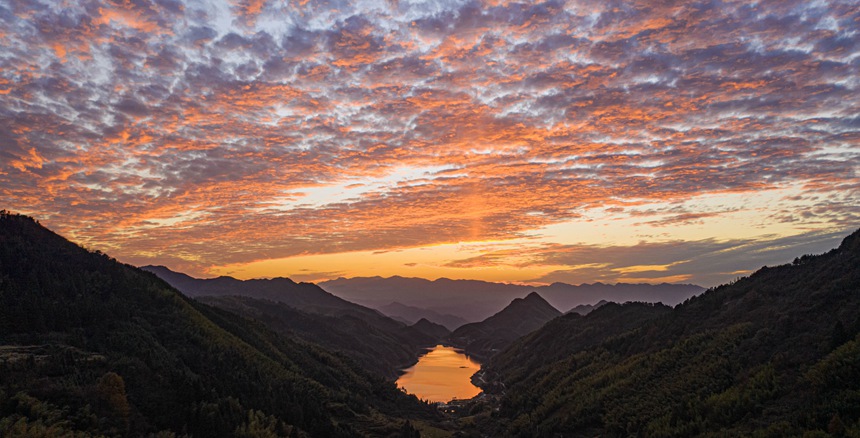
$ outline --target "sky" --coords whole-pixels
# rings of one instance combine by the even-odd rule
[[[0,9],[0,208],[31,215],[69,239],[135,265],[159,264],[200,277],[230,275],[240,278],[287,276],[304,281],[361,276],[443,277],[524,283],[675,282],[715,285],[800,255],[825,252],[860,225],[860,8],[851,1],[552,1],[535,4],[489,0],[369,1],[194,1],[178,0],[72,1],[1,0]]]

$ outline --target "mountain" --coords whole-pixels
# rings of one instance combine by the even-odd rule
[[[481,322],[467,324],[454,331],[448,338],[453,345],[462,348],[471,355],[484,359],[491,357],[498,351],[508,346],[515,340],[539,328],[549,321],[562,314],[547,302],[535,291],[522,298],[514,299],[509,305],[499,312]]]
[[[226,276],[208,279],[198,279],[183,273],[175,272],[163,266],[143,266],[142,269],[153,273],[187,296],[194,298],[204,296],[233,296],[237,295],[283,303],[300,310],[307,312],[333,316],[338,316],[346,314],[365,315],[376,319],[380,316],[379,312],[332,295],[313,283],[297,283],[288,278],[240,280]]]
[[[607,304],[584,317],[569,315],[556,319],[487,361],[477,381],[499,394],[497,408],[471,409],[486,435],[532,435],[537,430],[548,436],[860,436],[860,230],[845,238],[839,248],[818,256],[804,255],[788,265],[763,268],[748,277],[710,290],[668,311],[660,306]]]
[[[395,319],[405,321],[411,325],[423,319],[445,326],[449,330],[453,330],[469,322],[462,318],[454,315],[444,314],[428,309],[405,305],[397,302],[392,303],[375,308],[384,314]]]
[[[435,345],[442,336],[425,332],[423,327],[415,327],[399,326],[393,329],[377,327],[364,318],[347,314],[337,317],[304,312],[282,303],[240,296],[202,296],[196,299],[206,304],[226,310],[260,322],[279,334],[316,343],[331,351],[341,353],[349,357],[365,368],[393,380],[397,378],[400,370],[409,366],[415,361],[416,355],[422,348]],[[446,336],[449,332],[442,327]]]
[[[556,283],[536,289],[545,299],[558,309],[571,309],[576,306],[584,304],[596,303],[602,300],[619,303],[634,302],[663,303],[670,306],[674,306],[692,297],[704,292],[705,288],[697,285],[687,284],[629,284],[625,283],[607,284],[597,282],[592,284],[571,285],[564,283]]]
[[[575,313],[582,315],[586,315],[596,309],[608,303],[606,300],[602,300],[597,303],[593,305],[584,304],[576,306],[567,312],[565,312],[566,314]]]
[[[645,322],[669,313],[673,308],[660,304],[630,302],[621,305],[614,303],[605,303],[586,315],[571,312],[547,322],[544,326],[518,339],[508,348],[494,356],[482,369],[477,378],[485,382],[499,381],[498,375],[504,375],[506,381],[515,381],[546,364],[561,360],[587,348],[598,345],[609,339],[626,333],[641,326]],[[484,389],[489,390],[497,389],[488,384]]]
[[[410,327],[438,341],[446,337],[452,333],[444,326],[432,322],[423,318]]]
[[[701,286],[686,284],[630,284],[620,283],[613,285],[600,283],[576,285],[557,283],[546,286],[532,286],[468,280],[452,280],[443,278],[431,281],[424,279],[393,276],[389,278],[374,277],[341,278],[320,283],[320,287],[344,299],[374,308],[381,308],[393,302],[456,316],[470,322],[482,321],[506,306],[510,301],[535,290],[554,307],[566,312],[577,306],[593,304],[602,300],[618,302],[638,301],[655,303],[660,302],[673,306],[704,291]],[[428,316],[424,316],[430,320],[441,323]]]
[[[472,280],[457,280],[443,279],[431,280],[394,276],[389,278],[375,277],[340,278],[320,283],[320,287],[342,298],[374,308],[381,307],[393,302],[446,314],[454,315],[469,322],[481,321],[502,309],[510,301],[527,293],[530,288],[521,286]]]
[[[156,276],[115,260],[102,253],[87,251],[42,227],[29,217],[0,212],[0,436],[210,436],[331,436],[396,435],[405,424],[401,417],[435,419],[434,409],[397,389],[393,384],[316,345],[275,334],[262,325],[188,299]]]
[[[211,305],[229,310],[265,323],[277,332],[315,342],[322,338],[325,347],[342,352],[372,370],[390,378],[396,377],[399,370],[413,362],[419,351],[428,346],[435,345],[437,340],[411,328],[407,324],[392,319],[375,310],[348,301],[331,294],[312,283],[296,283],[287,278],[240,280],[230,277],[221,277],[210,279],[199,279],[158,266],[146,266],[141,269],[154,273],[188,296],[194,297]],[[300,316],[288,308],[303,312]],[[343,334],[340,338],[334,337],[336,333]],[[231,297],[243,297],[248,299],[242,300]]]

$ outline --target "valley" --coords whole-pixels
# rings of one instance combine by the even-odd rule
[[[337,296],[316,285],[282,278],[262,280],[198,279],[160,267],[123,265],[104,253],[88,251],[47,230],[28,216],[0,214],[0,429],[4,436],[147,436],[174,436],[178,431],[200,436],[618,436],[781,435],[852,436],[860,431],[860,230],[846,237],[839,247],[821,255],[803,255],[786,265],[766,267],[735,282],[709,289],[674,306],[642,300],[583,304],[564,314],[535,290],[513,300],[483,320],[450,328],[423,317],[411,324]],[[413,315],[446,316],[412,307]]]
[[[0,438],[860,438],[860,0],[540,0],[0,0]]]

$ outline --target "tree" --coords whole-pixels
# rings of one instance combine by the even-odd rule
[[[408,419],[403,424],[400,430],[399,437],[402,438],[420,438],[420,433],[417,429],[416,430]]]
[[[128,432],[130,407],[128,402],[123,378],[118,374],[114,372],[107,372],[99,379],[96,390],[97,396],[104,406],[114,419],[119,420],[114,422],[123,432]]]

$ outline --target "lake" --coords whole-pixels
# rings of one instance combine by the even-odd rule
[[[471,383],[470,377],[480,369],[480,364],[465,354],[461,350],[448,346],[438,345],[422,356],[415,365],[405,370],[403,375],[396,382],[397,386],[405,389],[408,393],[413,394],[422,399],[434,402],[447,402],[453,399],[467,399],[475,396],[482,391]]]

